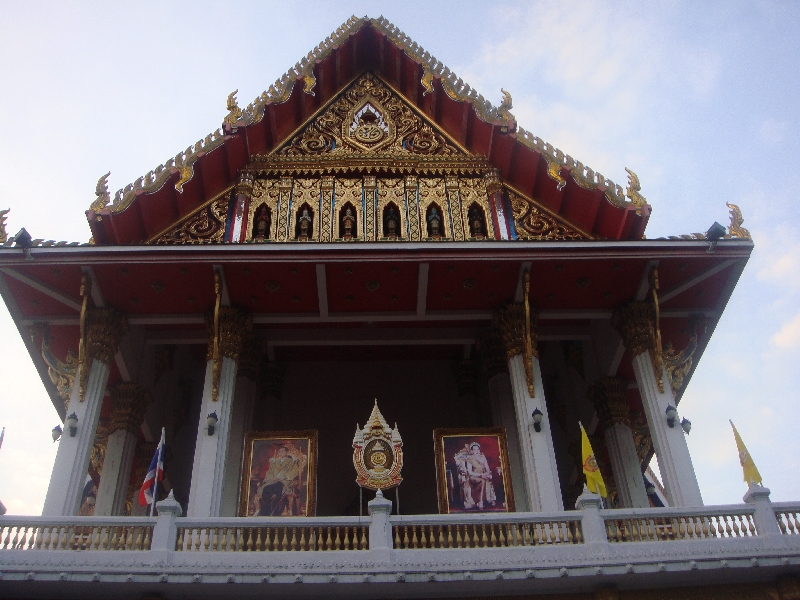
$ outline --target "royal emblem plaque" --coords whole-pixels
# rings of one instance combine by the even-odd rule
[[[378,407],[376,400],[371,414],[363,429],[357,426],[353,442],[354,453],[353,460],[357,475],[356,481],[360,487],[375,490],[383,490],[398,486],[402,480],[401,473],[403,462],[402,440],[396,424],[393,430],[385,420]]]

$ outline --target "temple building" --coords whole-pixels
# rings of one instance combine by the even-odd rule
[[[187,598],[245,596],[403,598],[568,596],[575,599],[710,597],[800,599],[800,504],[772,504],[767,489],[752,481],[742,505],[705,507],[686,442],[692,425],[679,414],[681,398],[754,247],[737,206],[728,203],[730,226],[664,239],[644,238],[651,209],[633,170],[624,188],[521,128],[508,91],[495,107],[386,20],[352,17],[244,109],[230,93],[220,128],[112,196],[104,176],[86,213],[93,237],[85,245],[1,234],[0,291],[63,424],[42,517],[0,516],[0,596],[28,598]],[[138,497],[162,434],[166,443],[155,514]],[[587,491],[583,471],[596,468],[603,477],[606,498]],[[595,453],[587,463],[581,425]]]

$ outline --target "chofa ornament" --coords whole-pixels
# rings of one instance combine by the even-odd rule
[[[398,486],[402,482],[401,471],[403,464],[402,440],[396,424],[394,429],[390,428],[380,411],[375,399],[375,404],[368,420],[363,429],[357,426],[353,442],[354,453],[353,460],[357,475],[356,481],[359,486],[374,490],[381,490]]]

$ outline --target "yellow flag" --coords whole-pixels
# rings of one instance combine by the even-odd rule
[[[579,423],[582,435],[582,453],[583,471],[586,477],[586,483],[588,488],[591,492],[596,493],[605,498],[607,494],[606,488],[587,434],[582,425]]]
[[[729,421],[733,429],[739,457],[740,463],[743,469],[743,477],[745,482],[749,485],[758,484],[762,484],[762,478],[754,462],[733,423]]]

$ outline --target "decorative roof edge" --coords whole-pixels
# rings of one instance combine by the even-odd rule
[[[303,79],[305,93],[313,95],[316,81],[313,71],[315,64],[325,58],[347,38],[368,23],[383,33],[407,55],[423,67],[422,83],[426,95],[434,91],[433,82],[435,76],[439,76],[442,87],[449,97],[455,101],[472,103],[478,117],[486,123],[514,121],[511,96],[504,89],[500,107],[495,107],[442,63],[382,16],[376,19],[351,17],[278,79],[243,110],[238,107],[234,92],[227,97],[228,114],[223,121],[232,125],[241,119],[246,126],[258,123],[263,118],[267,104],[280,104],[287,101],[298,79]],[[158,191],[172,174],[179,171],[180,177],[174,187],[180,194],[184,184],[193,177],[193,164],[203,155],[222,145],[226,139],[223,129],[219,128],[161,165],[116,192],[112,200],[108,188],[108,174],[98,180],[95,199],[88,209],[97,212],[110,206],[112,213],[122,212],[131,204],[138,193],[152,193]],[[567,184],[561,173],[565,168],[580,187],[590,190],[600,189],[611,204],[623,210],[632,204],[638,215],[647,203],[642,195],[638,177],[628,168],[629,184],[627,190],[536,136],[519,126],[516,138],[524,145],[542,156],[548,164],[548,175],[557,182],[559,191]]]

